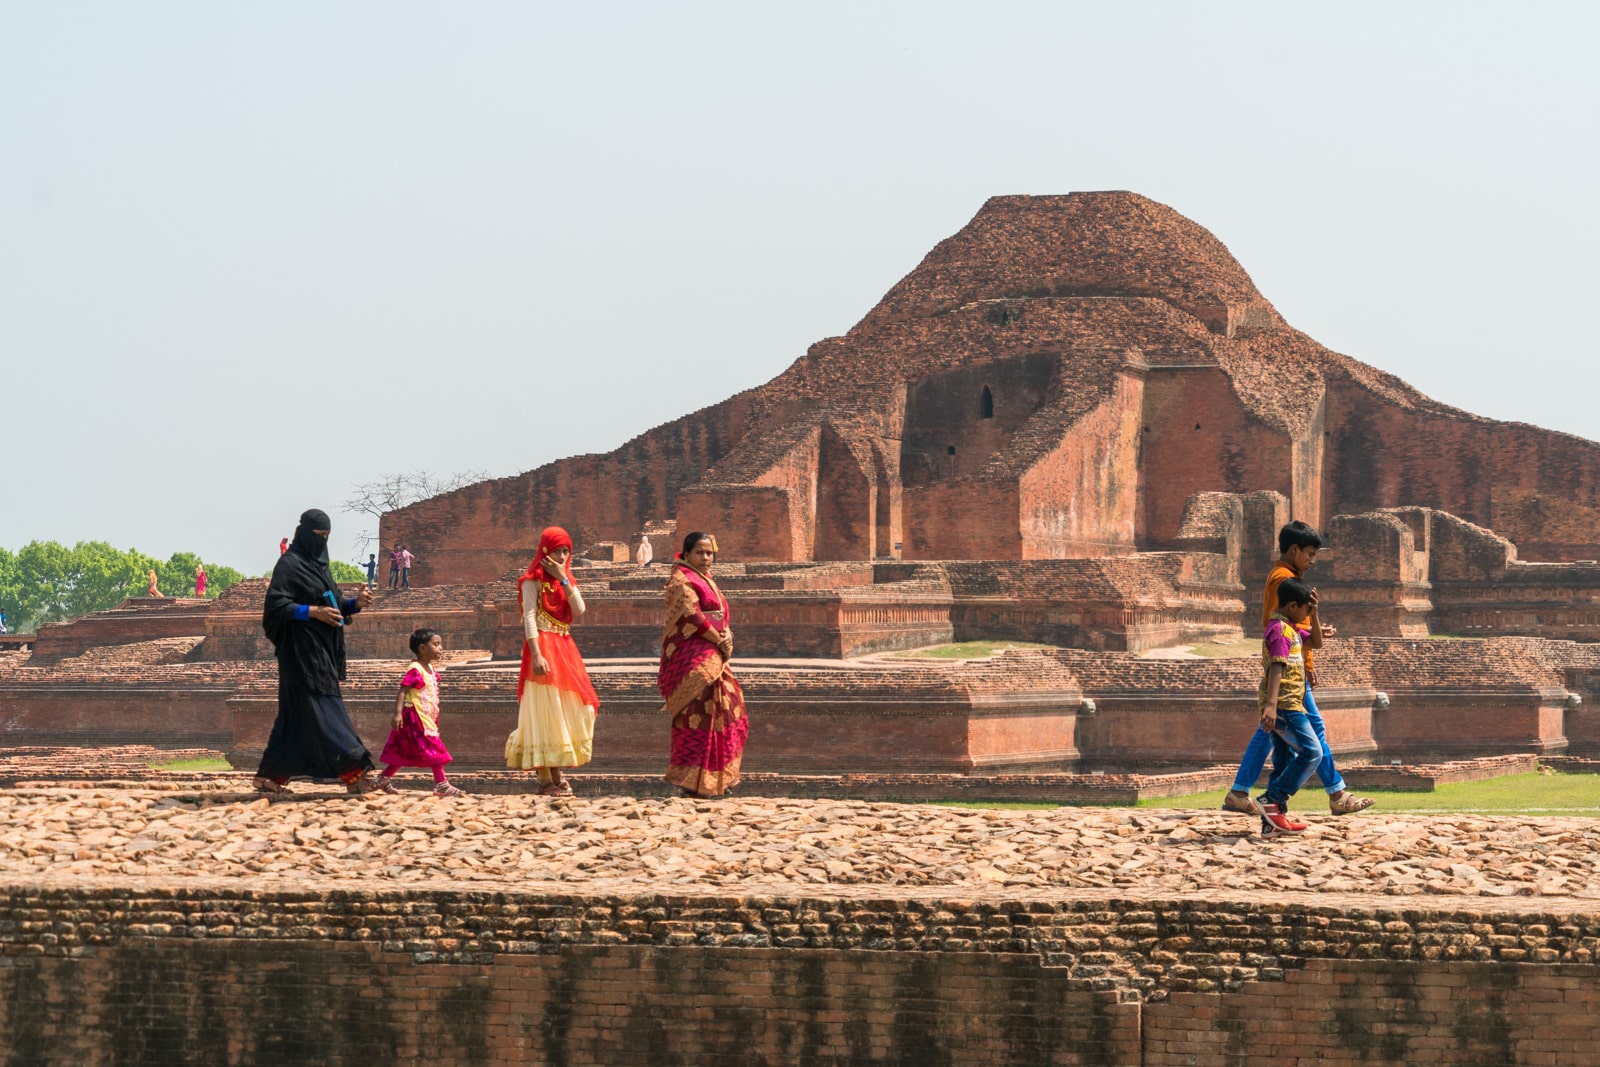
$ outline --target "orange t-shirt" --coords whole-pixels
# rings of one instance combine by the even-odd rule
[[[1283,563],[1277,562],[1269,573],[1264,591],[1262,621],[1263,630],[1267,627],[1273,615],[1278,609],[1277,589],[1283,580],[1301,577]],[[1314,651],[1308,644],[1304,649],[1304,665],[1308,672],[1313,669]]]

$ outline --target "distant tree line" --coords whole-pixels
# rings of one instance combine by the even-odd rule
[[[6,613],[8,628],[16,632],[113,606],[127,597],[146,594],[150,569],[156,571],[160,593],[167,596],[193,596],[195,567],[203,562],[196,553],[177,552],[164,562],[133,549],[123,550],[104,542],[81,542],[70,548],[53,541],[33,541],[15,552],[0,547],[0,609]],[[219,564],[206,563],[207,583],[206,596],[211,599],[247,576],[236,570]]]

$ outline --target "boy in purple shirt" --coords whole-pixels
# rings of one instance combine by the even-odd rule
[[[1287,804],[1322,763],[1323,747],[1310,722],[1305,703],[1306,685],[1302,627],[1312,613],[1312,591],[1302,580],[1285,578],[1277,588],[1278,607],[1265,626],[1263,649],[1264,674],[1258,697],[1261,727],[1272,739],[1274,769],[1260,807],[1263,835],[1303,832],[1307,825],[1289,816]]]

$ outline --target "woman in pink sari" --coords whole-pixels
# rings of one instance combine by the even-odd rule
[[[733,788],[739,781],[742,753],[748,734],[748,721],[741,687],[728,665],[733,646],[728,604],[709,573],[718,548],[712,535],[696,532],[686,536],[665,590],[666,617],[658,681],[666,712],[672,716],[671,753],[665,779],[689,795],[718,796]]]

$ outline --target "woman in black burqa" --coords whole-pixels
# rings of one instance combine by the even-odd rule
[[[269,794],[281,793],[290,777],[339,778],[352,793],[368,792],[374,785],[368,774],[374,766],[370,754],[358,736],[343,703],[339,685],[347,670],[343,627],[348,619],[370,604],[373,594],[365,585],[354,598],[342,599],[330,569],[326,540],[332,525],[326,513],[314,508],[302,514],[291,545],[276,563],[266,596],[262,622],[279,664],[279,702],[277,716],[254,782],[256,789]]]

